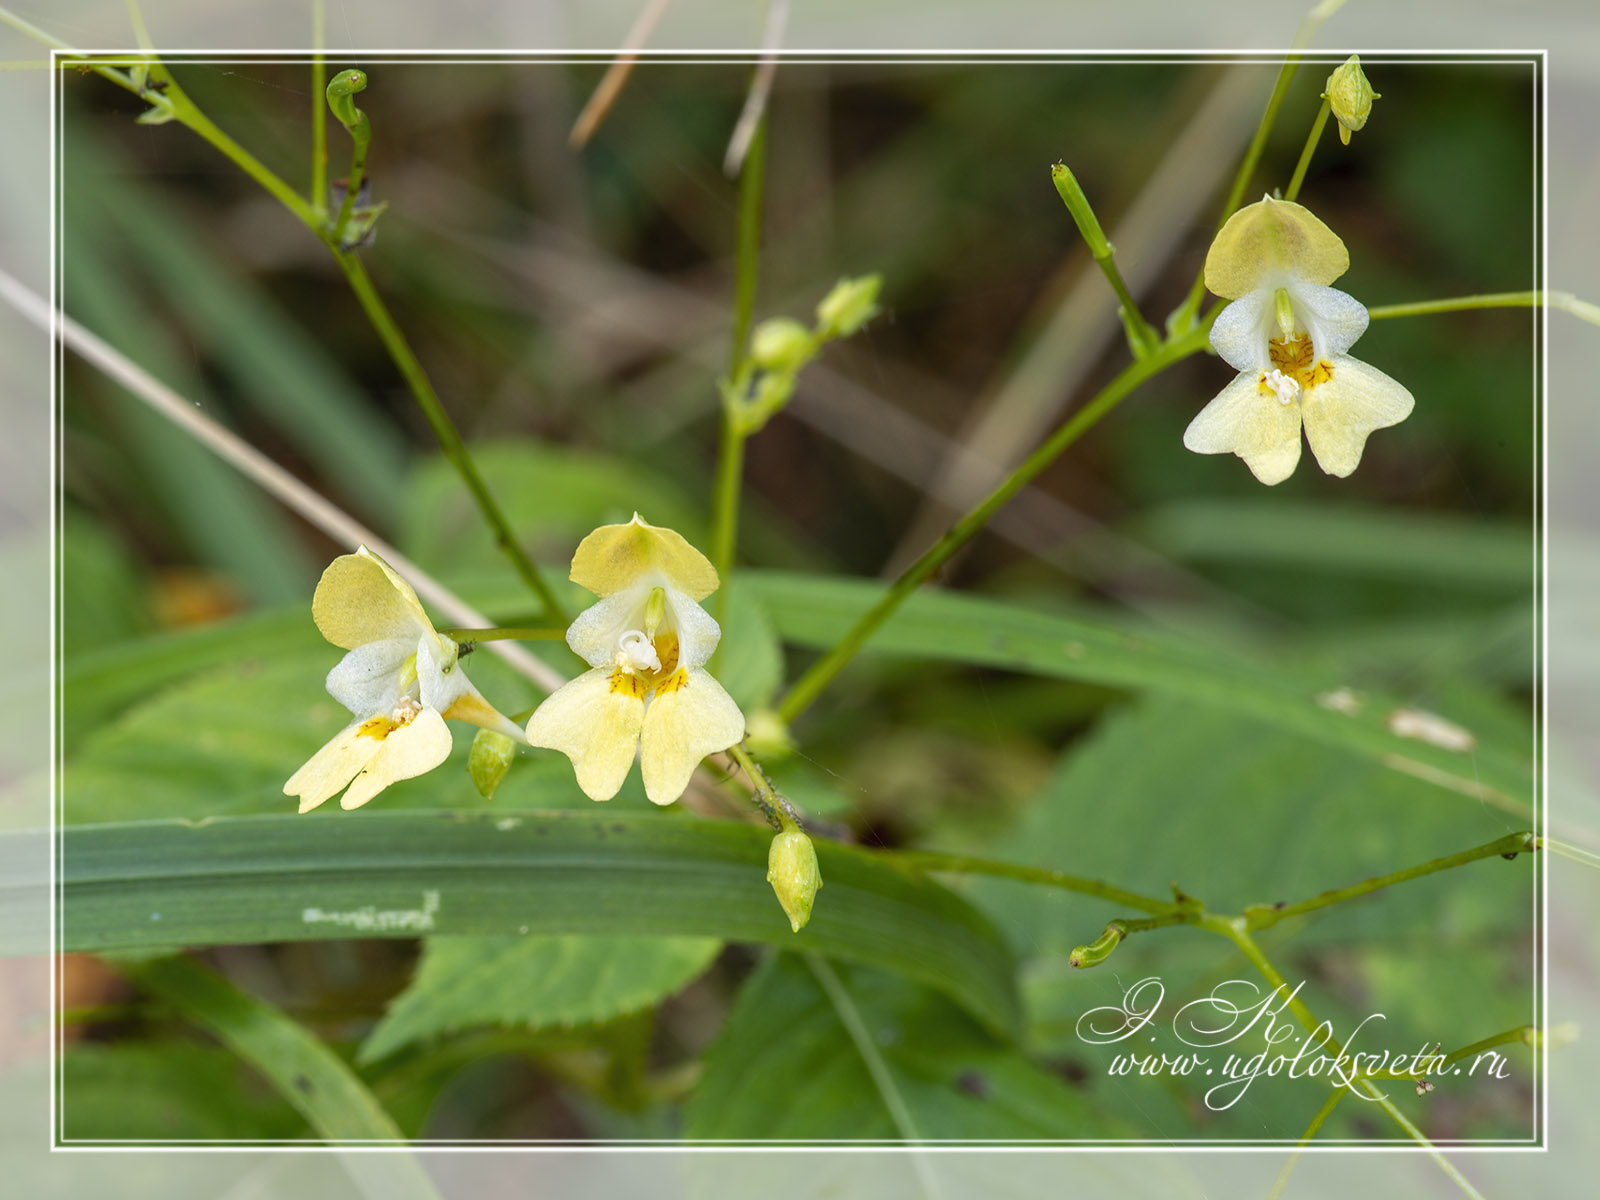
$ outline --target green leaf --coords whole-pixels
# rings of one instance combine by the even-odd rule
[[[63,832],[61,934],[66,950],[101,950],[159,944],[210,945],[364,936],[582,934],[702,937],[770,943],[879,965],[942,989],[993,1029],[1013,1030],[1018,1015],[1009,950],[992,925],[967,902],[919,874],[886,864],[866,850],[830,843],[816,846],[826,886],[807,928],[793,934],[764,877],[770,831],[756,826],[696,819],[675,813],[385,811],[377,808],[353,814],[218,817],[198,822],[161,821],[70,827]],[[0,896],[0,931],[31,898],[23,888]]]
[[[557,936],[428,938],[416,974],[409,986],[393,1000],[384,1018],[360,1048],[359,1061],[374,1062],[411,1043],[478,1025],[518,1025],[536,1029],[603,1021],[654,1005],[698,976],[716,956],[722,944],[714,938]]]
[[[147,632],[153,624],[142,582],[132,559],[118,539],[80,509],[70,506],[64,514],[59,545],[61,577],[72,582],[61,591],[60,642],[63,657],[70,657]]]
[[[172,1041],[138,1042],[124,1041],[115,1043],[80,1042],[69,1046],[61,1058],[61,1117],[65,1142],[120,1140],[193,1141],[304,1138],[307,1124],[285,1100],[247,1076],[234,1054],[205,1045]]]
[[[1154,547],[1181,560],[1280,564],[1339,575],[1355,574],[1412,582],[1440,583],[1499,592],[1529,592],[1534,578],[1537,545],[1532,525],[1495,524],[1438,513],[1414,513],[1273,497],[1269,500],[1193,500],[1156,509],[1138,521],[1138,533]]]
[[[706,1055],[705,1072],[687,1107],[685,1133],[689,1139],[738,1139],[901,1140],[904,1135],[890,1109],[897,1106],[921,1139],[1012,1139],[1102,1136],[1113,1129],[1087,1098],[1028,1061],[1013,1047],[992,1037],[941,996],[903,980],[871,970],[839,971],[849,1001],[857,1010],[887,1071],[894,1098],[887,1101],[823,987],[797,955],[774,955],[746,983],[722,1031]]]
[[[1531,745],[1481,737],[1470,755],[1390,732],[1385,721],[1402,703],[1377,691],[1361,690],[1359,711],[1338,711],[1324,698],[1350,681],[1326,669],[1286,667],[1243,651],[1153,632],[1131,632],[980,597],[925,590],[911,597],[867,643],[864,653],[963,662],[1181,697],[1198,705],[1250,718],[1399,767],[1442,786],[1506,807],[1525,819],[1532,787]],[[820,578],[785,572],[746,572],[740,577],[757,596],[783,639],[816,648],[831,647],[881,595],[884,586],[875,582]]]

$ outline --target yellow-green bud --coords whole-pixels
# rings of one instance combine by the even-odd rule
[[[515,752],[516,743],[509,736],[481,727],[475,735],[469,755],[468,770],[476,788],[486,800],[491,799],[509,771]]]
[[[768,708],[751,712],[746,719],[746,740],[751,753],[762,761],[786,759],[792,755],[796,747],[787,724],[775,710]]]
[[[1341,142],[1348,146],[1351,132],[1361,130],[1369,118],[1373,101],[1382,96],[1374,92],[1360,65],[1358,56],[1352,55],[1346,62],[1334,70],[1327,79],[1324,96],[1329,102],[1331,112],[1338,122]]]
[[[792,372],[799,369],[815,352],[815,339],[811,332],[798,322],[785,316],[761,322],[752,333],[750,356],[755,365],[769,371],[783,371]]]
[[[882,282],[881,276],[875,274],[855,279],[842,279],[817,306],[818,334],[825,337],[845,337],[855,333],[878,312],[876,301]]]
[[[1115,921],[1107,925],[1101,937],[1091,944],[1075,948],[1069,955],[1069,964],[1075,968],[1085,968],[1098,965],[1106,960],[1124,937],[1124,928]]]
[[[822,884],[815,848],[807,835],[799,829],[787,829],[776,836],[770,845],[767,878],[796,933],[809,922],[815,896]]]

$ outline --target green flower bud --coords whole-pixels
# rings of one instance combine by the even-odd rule
[[[796,747],[787,724],[775,710],[767,708],[750,713],[746,719],[746,740],[751,753],[763,761],[786,759],[792,755]]]
[[[751,360],[762,369],[779,372],[794,372],[816,353],[815,339],[810,331],[798,322],[789,318],[779,317],[762,322],[753,332],[750,353]]]
[[[1369,118],[1373,101],[1382,96],[1374,92],[1360,65],[1358,56],[1352,55],[1346,62],[1334,70],[1327,79],[1324,96],[1329,102],[1331,112],[1338,122],[1341,142],[1348,146],[1351,132],[1361,130]]]
[[[1071,951],[1068,961],[1073,968],[1085,968],[1099,965],[1106,960],[1124,937],[1123,927],[1115,921],[1107,925],[1101,937],[1091,944],[1078,947]]]
[[[469,755],[468,770],[476,788],[486,800],[491,799],[509,771],[515,752],[516,743],[509,736],[481,727],[475,735]]]
[[[825,337],[842,337],[854,334],[879,311],[876,302],[883,278],[875,274],[855,279],[842,279],[817,306],[818,335]]]
[[[797,932],[807,924],[810,918],[815,896],[822,884],[815,848],[807,835],[796,827],[779,833],[771,842],[767,878],[790,921],[793,931]]]

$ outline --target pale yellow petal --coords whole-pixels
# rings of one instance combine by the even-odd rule
[[[448,758],[452,744],[452,738],[442,716],[433,709],[424,708],[407,723],[391,729],[383,739],[379,750],[341,798],[341,808],[348,810],[360,808],[390,784],[423,774],[442,764]]]
[[[1310,389],[1302,398],[1306,436],[1318,464],[1327,474],[1347,478],[1359,465],[1368,434],[1404,420],[1413,410],[1414,399],[1406,388],[1376,368],[1348,356],[1334,358],[1330,380]]]
[[[697,600],[704,599],[719,587],[718,575],[711,562],[675,531],[649,525],[636,514],[630,523],[599,527],[579,544],[572,562],[571,579],[602,598],[638,585],[648,575],[657,574],[667,583]]]
[[[1205,265],[1206,288],[1223,298],[1236,299],[1262,286],[1282,286],[1273,279],[1285,275],[1321,285],[1330,284],[1348,269],[1349,257],[1343,242],[1319,219],[1300,204],[1266,198],[1233,214],[1218,233],[1209,250]]]
[[[414,642],[425,633],[432,635],[435,631],[413,589],[384,562],[363,546],[356,553],[335,558],[322,575],[313,598],[313,618],[325,638],[337,646],[350,650],[370,642],[404,639]]]
[[[1201,454],[1233,453],[1242,458],[1259,481],[1270,486],[1281,482],[1293,473],[1301,453],[1299,403],[1282,404],[1270,391],[1263,392],[1258,372],[1242,373],[1196,416],[1184,433],[1184,447]]]
[[[736,703],[711,675],[702,669],[679,670],[659,688],[645,715],[641,740],[641,768],[648,798],[657,805],[671,804],[683,794],[696,767],[707,754],[724,750],[743,739],[746,721]]]
[[[343,789],[381,751],[383,740],[363,731],[369,723],[365,718],[352,722],[321,747],[284,785],[283,790],[286,795],[299,797],[299,812],[304,813],[312,810]]]
[[[550,695],[534,713],[525,734],[530,745],[561,751],[572,761],[580,788],[594,801],[610,800],[622,786],[636,754],[645,713],[642,684],[636,676],[600,667],[575,678]]]

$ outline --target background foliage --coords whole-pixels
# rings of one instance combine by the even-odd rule
[[[1531,754],[1536,382],[1529,314],[1494,310],[1374,324],[1360,351],[1417,395],[1416,415],[1373,439],[1356,477],[1333,481],[1310,464],[1269,493],[1236,462],[1183,452],[1181,430],[1229,374],[1214,358],[1194,358],[1145,387],[1042,477],[1027,521],[981,537],[941,580],[984,599],[918,598],[800,723],[801,756],[773,766],[784,792],[861,845],[979,851],[1161,894],[1171,880],[1220,909],[1300,897],[1526,828],[1526,819],[1382,766],[1381,715],[1342,724],[1313,703],[1323,687],[1376,688],[1472,728],[1481,779],[1520,779]],[[886,1100],[813,960],[741,939],[564,933],[221,945],[202,958],[245,993],[274,1003],[330,1046],[329,1087],[359,1076],[404,1135],[429,1138],[1298,1137],[1321,1095],[1265,1079],[1232,1111],[1211,1113],[1184,1087],[1114,1081],[1072,1023],[1146,973],[1189,995],[1249,968],[1186,929],[1142,933],[1097,971],[1072,971],[1065,956],[1120,912],[1101,901],[987,880],[956,887],[1018,964],[1021,1028],[983,1021],[960,984],[854,962],[827,967],[878,1044],[899,1105]],[[967,436],[984,408],[1028,378],[1037,416],[1123,365],[1120,339],[1081,341],[1067,371],[1052,316],[1091,264],[1046,177],[1064,155],[1112,228],[1222,72],[1216,64],[787,64],[779,71],[768,131],[768,209],[757,316],[804,312],[840,275],[883,271],[885,315],[803,377],[796,404],[749,445],[741,555],[721,669],[742,704],[763,704],[862,607],[865,583],[918,544],[936,461],[915,448]],[[583,532],[637,510],[703,544],[730,310],[735,188],[718,169],[749,75],[739,64],[645,63],[581,154],[564,140],[600,64],[369,65],[375,195],[391,204],[366,260],[529,551],[559,566]],[[72,359],[65,378],[62,628],[66,821],[75,824],[287,812],[281,782],[342,720],[320,683],[336,656],[311,627],[308,601],[319,565],[341,551]],[[530,609],[321,246],[208,147],[177,127],[135,126],[139,103],[75,74],[64,86],[64,308],[500,617]],[[1326,135],[1302,196],[1350,245],[1349,291],[1370,305],[1531,285],[1535,95],[1525,67],[1368,64],[1384,100],[1348,150]],[[1530,873],[1493,860],[1273,929],[1268,948],[1340,1027],[1382,1010],[1386,1044],[1462,1043],[1532,1019]],[[128,965],[76,996],[63,1097],[67,1137],[275,1138],[329,1135],[314,1104],[286,1102],[228,1053],[248,1002],[186,1011],[179,982]],[[304,185],[310,97],[303,67],[175,64],[200,107],[288,180]],[[1525,1136],[1532,1093],[1518,1085],[1440,1092],[1407,1108],[1432,1137]],[[524,752],[488,813],[587,807],[560,756]],[[1178,304],[1207,245],[1215,188],[1201,195],[1144,298],[1152,315]],[[384,793],[382,809],[486,809],[466,778],[461,736],[450,765]],[[1297,78],[1253,189],[1283,183],[1315,109],[1322,70]],[[473,678],[507,712],[535,703],[533,689],[483,654]],[[695,816],[651,812],[635,779],[602,815],[685,823]],[[1344,1104],[1329,1135],[1394,1137],[1388,1122]],[[354,838],[379,828],[377,812],[307,816]],[[1225,179],[1240,147],[1219,127],[1199,147]],[[844,893],[825,863],[816,937]],[[112,1099],[135,1087],[158,1099],[131,1119]]]

